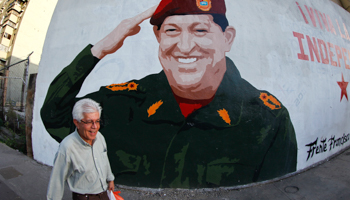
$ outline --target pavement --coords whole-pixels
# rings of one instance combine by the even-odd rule
[[[216,200],[322,200],[337,200],[339,199],[350,200],[350,147],[336,156],[334,156],[329,160],[309,169],[280,180],[236,188],[200,189],[192,190],[170,189],[143,189],[127,188],[119,186],[116,190],[122,191],[120,195],[126,200],[160,199],[165,200],[187,199]],[[42,200],[46,199],[46,192],[52,167],[41,164],[18,151],[11,148],[0,142],[0,200]],[[67,186],[66,188],[63,199],[71,200],[71,194]]]

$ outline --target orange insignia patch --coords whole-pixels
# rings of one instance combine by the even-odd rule
[[[130,82],[127,87],[128,87],[129,91],[132,90],[137,90],[137,86],[139,85],[133,82]]]
[[[196,0],[197,6],[200,10],[205,11],[209,11],[211,8],[211,0]]]
[[[276,98],[271,95],[269,95],[266,93],[263,92],[261,93],[259,98],[264,102],[264,106],[265,105],[271,109],[271,110],[280,109],[281,109],[281,104]]]
[[[139,85],[134,82],[129,82],[131,83],[124,83],[116,84],[112,84],[108,86],[105,87],[108,89],[114,91],[120,91],[129,90],[127,91],[137,90],[137,86]]]
[[[221,109],[223,110],[219,110],[217,111],[221,117],[227,124],[231,125],[231,122],[230,117],[226,109]]]
[[[157,110],[163,103],[163,101],[161,100],[155,103],[151,106],[149,108],[147,111],[148,113],[148,117],[149,117],[155,114]]]

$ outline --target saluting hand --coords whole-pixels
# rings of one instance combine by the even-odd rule
[[[96,57],[100,59],[107,55],[115,52],[120,48],[122,47],[124,40],[128,37],[136,34],[139,33],[140,29],[141,29],[139,25],[145,20],[150,18],[156,10],[157,6],[153,6],[147,10],[133,17],[128,19],[124,19],[115,29],[104,38],[96,44],[95,44],[91,50],[92,54]]]

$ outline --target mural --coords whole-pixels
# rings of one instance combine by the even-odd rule
[[[45,46],[47,55],[43,55],[41,66],[52,64],[58,67],[40,68],[37,87],[41,87],[36,94],[36,112],[34,129],[39,130],[33,138],[35,159],[50,163],[59,142],[75,129],[71,113],[74,103],[82,98],[90,98],[100,103],[103,108],[101,119],[102,123],[100,131],[106,138],[111,166],[116,178],[115,183],[129,186],[159,188],[204,188],[241,185],[276,178],[302,169],[330,156],[348,145],[350,127],[340,119],[338,128],[333,128],[332,120],[317,129],[314,125],[330,118],[324,115],[328,105],[342,111],[345,120],[347,115],[347,89],[348,72],[342,69],[350,69],[347,60],[350,54],[347,48],[350,39],[344,17],[340,20],[334,10],[341,9],[331,2],[325,1],[318,3],[288,1],[280,5],[277,0],[270,5],[250,6],[244,1],[229,2],[222,0],[156,0],[138,5],[135,11],[129,13],[124,10],[132,4],[109,2],[102,6],[96,2],[87,3],[87,8],[94,7],[96,13],[103,13],[96,8],[110,9],[110,14],[118,11],[125,14],[114,15],[117,19],[114,26],[84,23],[77,41],[69,41],[79,45],[70,49],[57,43],[55,38],[64,38],[56,34],[61,21],[60,14],[70,2],[61,0],[56,9]],[[315,74],[323,89],[336,98],[331,99],[321,95],[318,102],[313,101],[317,95],[310,88],[317,89],[308,78]],[[328,14],[315,10],[324,8],[321,3],[329,6],[336,19],[332,20]],[[329,73],[339,74],[333,81],[337,88],[327,82]],[[331,21],[335,21],[340,32],[340,38]],[[331,65],[338,68],[330,70],[323,65]],[[100,30],[83,27],[105,27]],[[249,10],[251,15],[244,15],[244,10]],[[39,86],[40,80],[48,84]],[[272,9],[278,13],[265,11]],[[315,112],[305,112],[308,108]],[[338,42],[337,37],[345,41]],[[80,29],[72,26],[72,30]]]

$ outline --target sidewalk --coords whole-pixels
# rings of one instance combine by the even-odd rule
[[[156,190],[149,190],[145,191],[119,188],[116,189],[121,191],[121,196],[126,200],[156,199],[169,200],[199,199],[204,200],[322,200],[327,200],[350,199],[350,148],[329,161],[309,170],[288,178],[274,182],[241,189],[230,190],[224,189],[208,190],[204,189],[192,190],[180,190],[176,189]],[[4,144],[0,142],[0,200],[42,200],[46,199],[46,192],[51,170],[51,167],[40,164],[19,152],[8,147]],[[63,199],[71,200],[71,194],[67,187]]]

